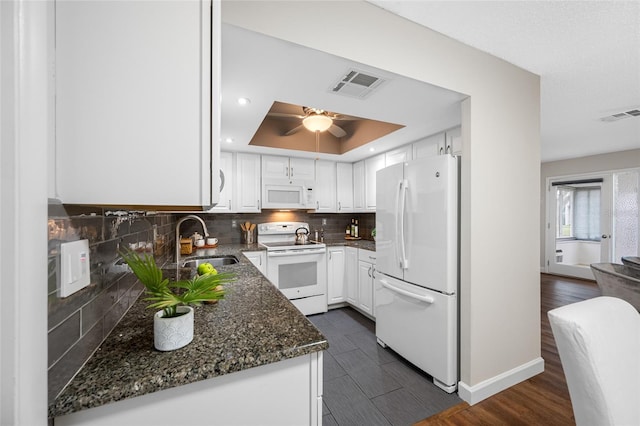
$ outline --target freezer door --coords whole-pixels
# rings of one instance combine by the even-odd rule
[[[375,282],[376,336],[382,343],[388,346],[417,367],[434,377],[436,384],[443,388],[454,388],[457,384],[457,304],[455,295],[448,296],[377,273]]]
[[[376,245],[377,259],[376,270],[381,271],[390,276],[402,278],[403,270],[400,264],[400,236],[399,232],[400,220],[399,214],[403,176],[403,162],[378,170],[376,178]]]
[[[449,155],[420,158],[405,164],[404,175],[407,187],[404,211],[406,266],[403,280],[428,288],[448,294],[456,293],[457,285],[457,160]]]

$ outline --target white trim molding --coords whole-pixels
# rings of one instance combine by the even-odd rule
[[[461,398],[469,404],[473,405],[508,388],[543,372],[544,370],[544,359],[540,357],[531,361],[472,386],[467,385],[463,381],[459,382],[458,393]]]

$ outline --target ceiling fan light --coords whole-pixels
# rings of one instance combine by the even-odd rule
[[[330,128],[333,123],[333,121],[329,116],[316,114],[315,115],[311,115],[303,119],[302,122],[305,128],[310,131],[314,132],[316,131],[323,132]]]

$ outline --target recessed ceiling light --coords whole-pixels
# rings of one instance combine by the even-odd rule
[[[249,98],[241,97],[242,98],[238,98],[237,103],[241,105],[246,105],[251,103],[251,100]]]
[[[369,150],[371,152],[375,152],[375,148],[374,147],[370,147]]]
[[[226,138],[225,141],[227,143],[233,143],[234,139],[232,138]]]

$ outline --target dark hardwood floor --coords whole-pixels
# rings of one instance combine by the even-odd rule
[[[471,406],[466,403],[459,404],[445,411],[418,422],[413,426],[486,425],[574,425],[575,421],[565,377],[547,316],[549,310],[572,303],[600,296],[601,292],[594,281],[582,280],[545,274],[541,274],[541,355],[545,362],[545,371],[542,373],[476,404]]]

